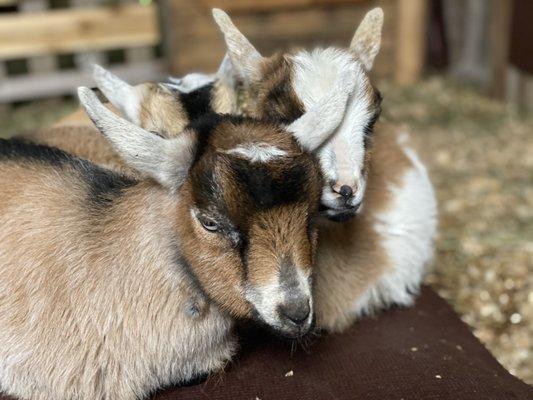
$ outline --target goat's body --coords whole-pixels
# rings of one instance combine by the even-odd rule
[[[375,134],[373,156],[370,167],[363,211],[349,221],[339,223],[323,221],[320,231],[315,273],[316,285],[315,301],[318,326],[330,330],[342,330],[363,314],[370,313],[394,304],[409,305],[417,292],[426,268],[432,258],[437,221],[436,201],[431,183],[424,166],[419,161],[414,151],[408,147],[405,136],[389,125],[378,124]],[[87,132],[77,138],[75,131],[70,138],[75,139],[76,154],[97,164],[114,167],[107,157],[115,151],[103,142],[104,149],[100,149],[100,142],[89,139],[90,133],[89,127]],[[57,140],[63,135],[64,126],[49,129],[42,141],[69,150],[73,145],[68,139],[64,144]],[[99,138],[98,132],[93,128],[93,135]]]
[[[316,291],[315,295],[317,323],[320,327],[334,331],[343,330],[362,315],[371,313],[395,304],[405,306],[410,305],[419,289],[426,268],[432,259],[434,238],[437,226],[437,207],[432,185],[425,168],[407,142],[407,134],[401,133],[389,126],[377,124],[375,135],[374,153],[369,174],[363,211],[352,219],[341,224],[325,221],[320,230],[319,248],[317,252],[316,281]]]
[[[235,343],[231,335],[232,321],[205,301],[195,290],[179,259],[171,228],[175,222],[169,209],[169,195],[149,182],[137,182],[114,175],[57,151],[29,145],[20,153],[21,145],[3,141],[1,155],[0,242],[0,390],[22,399],[41,400],[105,399],[128,400],[142,398],[158,387],[188,380],[198,375],[221,368],[234,352]]]

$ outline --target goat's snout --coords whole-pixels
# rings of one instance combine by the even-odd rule
[[[278,312],[280,315],[286,322],[291,323],[299,327],[304,326],[308,321],[311,310],[309,299],[305,298],[303,299],[299,299],[282,304],[278,306]]]
[[[353,194],[353,190],[350,186],[346,185],[342,185],[339,190],[339,194],[344,198],[346,199],[350,198]]]
[[[338,195],[340,195],[343,201],[347,202],[353,197],[357,190],[357,186],[353,187],[349,185],[345,184],[342,185],[337,183],[332,185],[331,186],[332,191]]]

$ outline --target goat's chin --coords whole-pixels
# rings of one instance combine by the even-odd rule
[[[332,221],[337,222],[344,222],[351,219],[358,214],[360,208],[355,209],[346,207],[342,208],[332,208],[325,206],[321,206],[320,211],[320,215]]]
[[[267,330],[276,336],[288,339],[298,339],[303,337],[310,333],[314,329],[315,325],[315,319],[314,315],[310,318],[308,322],[303,326],[286,326],[280,323],[270,323],[266,321],[256,312],[254,313],[253,322],[258,325]]]
[[[311,330],[313,328],[314,322],[310,322],[312,323],[307,326],[302,328],[282,327],[277,326],[267,325],[267,327],[271,332],[277,336],[282,337],[288,339],[298,339],[303,337],[307,335]]]

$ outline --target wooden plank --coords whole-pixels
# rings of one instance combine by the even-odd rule
[[[323,9],[318,8],[291,10],[281,12],[249,14],[239,14],[233,18],[234,22],[263,55],[270,55],[275,52],[302,46],[309,48],[318,45],[329,45],[347,46],[359,23],[369,8],[364,2],[350,5],[344,5]],[[196,70],[207,72],[215,70],[223,57],[225,50],[224,42],[209,12],[205,10],[194,0],[175,0],[169,2],[168,14],[174,23],[166,27],[170,33],[166,37],[168,46],[167,52],[170,56],[171,72],[178,75]],[[380,77],[392,74],[395,36],[395,24],[394,17],[396,0],[380,0],[371,4],[375,6],[381,6],[390,18],[386,17],[382,47],[376,66]],[[390,60],[383,63],[378,60]]]
[[[125,49],[125,61],[128,63],[142,62],[150,60],[154,57],[154,52],[152,47],[148,47],[144,46],[145,47],[138,47],[127,49]],[[127,3],[132,0],[119,0],[121,4]],[[98,0],[91,0],[96,1]]]
[[[157,20],[157,9],[154,2],[151,6],[143,6],[135,4],[124,6],[53,11],[31,15],[0,15],[0,59],[18,58],[37,55],[54,54],[66,52],[99,50],[140,46],[151,46],[156,44],[161,40]]]
[[[78,86],[95,86],[89,71],[74,71],[67,71],[53,72],[46,75],[36,76],[31,75],[12,77],[8,79],[0,81],[0,104],[16,101],[27,100],[69,94],[74,94]],[[132,84],[144,82],[152,80],[157,81],[164,79],[168,75],[165,62],[158,60],[141,63],[117,66],[109,69],[114,73]]]
[[[428,11],[427,0],[398,0],[398,13],[396,17],[398,19],[397,32],[397,41],[395,75],[396,82],[403,85],[414,83],[420,76],[424,66],[426,45],[426,32]]]
[[[32,73],[43,73],[51,71],[55,69],[57,64],[55,56],[51,55],[43,55],[45,56],[32,57],[27,60],[29,71]],[[21,12],[26,13],[30,13],[41,12],[46,10],[48,5],[48,0],[23,0],[20,4],[19,8]]]
[[[74,56],[76,66],[80,69],[88,71],[95,64],[104,65],[106,61],[106,58],[104,53],[100,51],[92,51],[88,52],[78,53]],[[102,2],[99,0],[70,0],[70,8],[81,8],[91,6],[97,6]]]
[[[216,7],[232,13],[242,13],[263,12],[267,11],[269,12],[280,11],[289,9],[327,7],[339,5],[344,5],[358,3],[373,3],[369,0],[263,0],[259,1],[243,0],[201,0],[204,8],[209,9]]]

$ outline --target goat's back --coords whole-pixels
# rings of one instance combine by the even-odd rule
[[[0,357],[0,390],[23,399],[51,400],[76,399],[136,399],[161,386],[189,379],[198,374],[221,368],[234,351],[234,343],[230,334],[231,322],[192,290],[176,264],[176,251],[164,230],[158,230],[158,212],[144,212],[143,204],[162,205],[164,197],[150,186],[109,172],[56,150],[3,140],[0,144],[0,183],[2,190],[0,197]]]

